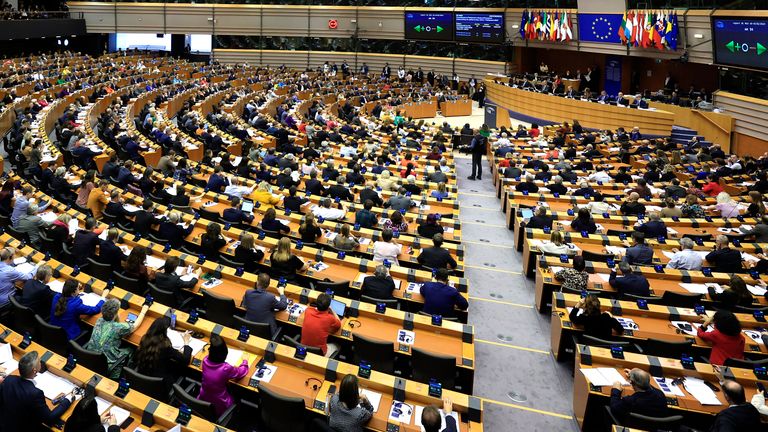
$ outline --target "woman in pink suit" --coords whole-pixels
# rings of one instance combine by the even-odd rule
[[[238,380],[245,376],[249,370],[249,366],[247,360],[243,359],[240,365],[236,367],[226,363],[226,359],[228,354],[228,349],[225,343],[221,337],[217,335],[212,335],[210,341],[210,346],[208,356],[204,359],[202,367],[202,384],[198,398],[213,404],[218,417],[228,408],[234,403],[233,399],[227,390],[227,383],[231,380]]]

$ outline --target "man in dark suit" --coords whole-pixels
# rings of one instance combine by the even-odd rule
[[[547,214],[547,208],[544,206],[540,206],[535,209],[534,215],[531,217],[526,225],[526,228],[537,228],[542,229],[546,227],[551,229],[553,222],[553,218]]]
[[[222,216],[225,221],[233,223],[245,223],[249,224],[254,220],[254,216],[245,212],[240,209],[241,199],[235,195],[231,200],[231,207],[224,210]]]
[[[653,261],[653,249],[645,243],[645,234],[638,231],[632,232],[633,245],[626,249],[626,254],[623,261],[631,265],[650,265]],[[652,226],[652,229],[656,229],[656,226]],[[664,226],[664,232],[666,232],[666,228]]]
[[[747,402],[743,386],[737,382],[729,379],[726,379],[721,386],[726,400],[729,406],[716,415],[714,422],[710,431],[716,432],[737,431],[754,431],[761,430],[761,424],[760,413],[752,404]]]
[[[123,252],[115,243],[118,239],[118,230],[115,228],[110,228],[107,233],[107,239],[102,241],[99,246],[99,262],[110,265],[114,271],[122,271],[122,261],[127,260],[127,256]]]
[[[169,291],[173,293],[176,301],[176,305],[168,305],[171,306],[180,307],[187,297],[182,290],[192,288],[196,285],[201,274],[201,268],[199,268],[185,280],[175,272],[180,264],[179,258],[174,256],[168,256],[163,267],[163,272],[156,272],[154,283],[156,287],[162,290]]]
[[[7,431],[14,431],[29,430],[34,431],[42,429],[43,424],[54,425],[60,422],[59,418],[69,407],[74,399],[74,395],[67,394],[53,410],[48,409],[43,391],[38,389],[32,380],[40,370],[41,366],[38,353],[34,351],[30,351],[20,358],[19,365],[19,376],[8,376],[0,385],[0,430]]]
[[[716,272],[733,273],[742,269],[742,260],[741,253],[737,250],[730,248],[728,237],[724,235],[718,235],[716,241],[715,250],[709,253],[705,258],[708,263],[714,266]]]
[[[326,196],[330,197],[334,199],[338,198],[345,201],[354,201],[354,195],[351,194],[348,188],[343,185],[347,182],[345,176],[341,175],[336,178],[336,184],[329,186],[326,192]]]
[[[442,234],[435,234],[432,239],[433,241],[433,247],[429,248],[424,248],[416,260],[423,266],[429,267],[434,269],[447,268],[455,269],[457,267],[457,263],[450,254],[448,250],[441,247],[443,243],[443,238]]]
[[[20,293],[18,300],[22,305],[30,308],[36,313],[42,317],[47,317],[50,312],[52,299],[55,293],[46,285],[51,280],[52,270],[50,266],[46,265],[41,265],[37,270],[34,278],[26,281]]]
[[[462,310],[467,310],[468,304],[466,298],[459,293],[457,289],[448,285],[448,270],[439,268],[434,277],[435,282],[427,282],[422,285],[420,292],[424,298],[424,303],[423,312],[433,315],[440,315],[450,317],[455,315],[455,308]]]
[[[305,181],[305,191],[312,195],[322,196],[325,194],[325,190],[322,185],[322,184],[317,178],[317,170],[312,170],[309,175],[310,179]]]
[[[377,207],[383,207],[384,203],[380,195],[374,188],[375,182],[368,182],[363,190],[360,191],[359,197],[362,204],[369,200]]]
[[[95,219],[91,217],[87,217],[85,224],[85,229],[78,230],[75,234],[73,242],[72,254],[77,265],[84,265],[87,261],[87,257],[94,257],[95,249],[99,242],[98,233],[94,232],[97,223]]]
[[[667,409],[666,398],[661,391],[651,386],[650,381],[650,374],[640,369],[636,368],[631,370],[625,370],[634,394],[628,396],[622,397],[623,388],[620,382],[615,382],[611,391],[610,407],[613,414],[620,418],[632,413],[653,417],[664,417],[667,413]]]
[[[144,236],[149,233],[153,225],[159,224],[162,218],[157,217],[153,214],[154,204],[151,200],[145,199],[142,205],[142,209],[135,213],[133,225],[134,232]]]
[[[446,427],[441,430],[442,420],[443,416],[437,408],[431,405],[424,408],[421,418],[421,422],[425,432],[456,432],[459,430],[455,419],[452,415],[452,400],[446,397],[443,401],[443,410]]]
[[[615,269],[612,269],[609,278],[609,282],[610,286],[616,289],[619,295],[626,294],[630,294],[638,296],[650,296],[650,286],[648,281],[644,275],[634,273],[630,265],[627,262],[623,261],[619,264],[619,268],[624,276],[618,277]]]
[[[667,238],[667,228],[664,222],[662,221],[658,212],[651,212],[649,215],[649,221],[640,225],[635,227],[635,231],[643,233],[645,237],[652,238],[656,238],[660,237]],[[629,256],[629,250],[628,253]]]
[[[116,188],[111,191],[110,196],[110,201],[105,207],[104,212],[108,214],[115,217],[115,223],[126,223],[126,216],[133,215],[133,213],[125,209],[124,204],[123,198],[121,196],[121,190]]]
[[[388,300],[394,298],[392,293],[395,288],[395,284],[387,269],[384,265],[378,265],[374,271],[374,275],[365,277],[361,289],[361,294],[367,296],[377,299]]]
[[[166,239],[172,247],[177,248],[183,244],[184,238],[192,232],[193,228],[193,224],[190,224],[186,229],[182,226],[179,223],[181,219],[178,213],[174,212],[169,214],[167,219],[160,224],[158,231],[158,236],[163,239]]]
[[[222,169],[220,165],[217,165],[214,169],[214,173],[210,175],[209,179],[206,186],[208,190],[213,191],[211,192],[221,193],[227,184],[227,178],[221,174]]]
[[[283,286],[278,285],[277,289],[280,296],[279,300],[275,298],[274,294],[268,292],[270,278],[267,273],[259,273],[255,289],[246,292],[243,297],[242,304],[246,310],[246,314],[245,318],[250,321],[269,324],[271,332],[274,336],[277,330],[277,325],[274,315],[275,311],[281,311],[287,309],[287,299],[284,293],[285,290]]]

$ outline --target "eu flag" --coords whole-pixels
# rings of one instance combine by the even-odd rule
[[[579,39],[584,42],[613,43],[621,43],[621,39],[618,35],[618,31],[621,26],[623,14],[578,14],[578,27]]]

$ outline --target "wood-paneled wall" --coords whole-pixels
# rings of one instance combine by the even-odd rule
[[[714,96],[715,105],[720,108],[726,113],[734,117],[734,151],[740,154],[750,154],[754,156],[762,155],[768,148],[768,142],[766,138],[768,134],[768,100],[760,99],[736,94],[724,91],[717,91]]]

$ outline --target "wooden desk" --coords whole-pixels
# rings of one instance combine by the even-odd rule
[[[472,100],[464,99],[465,100],[450,101],[440,102],[440,109],[441,113],[444,117],[461,116],[468,116],[472,115]]]
[[[620,127],[627,127],[638,126],[645,134],[666,136],[670,134],[674,120],[674,115],[670,112],[659,110],[654,111],[625,108],[585,101],[570,99],[523,90],[496,83],[486,78],[487,97],[498,105],[500,109],[506,109],[511,111],[525,114],[543,121],[561,122],[565,119],[578,119],[584,128],[609,129],[614,130]]]
[[[430,118],[436,117],[437,111],[437,102],[431,101],[426,102],[408,103],[398,106],[396,109],[401,111],[401,114],[405,117],[410,117],[415,119]]]

